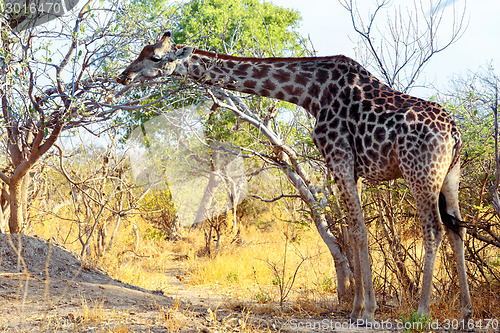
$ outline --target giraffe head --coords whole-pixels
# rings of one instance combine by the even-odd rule
[[[185,59],[190,56],[193,51],[193,47],[185,46],[178,48],[172,47],[169,42],[171,36],[170,32],[166,32],[159,41],[154,44],[145,46],[139,55],[137,59],[132,62],[118,77],[117,82],[126,85],[134,81],[145,80],[171,75],[174,71],[179,60]]]

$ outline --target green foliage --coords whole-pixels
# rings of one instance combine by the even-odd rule
[[[275,276],[272,280],[272,285],[276,286],[280,286],[282,285],[282,281],[280,277],[279,276]]]
[[[203,47],[211,51],[248,56],[281,56],[287,53],[295,54],[302,49],[299,37],[294,31],[298,26],[301,19],[300,15],[297,11],[276,6],[269,2],[254,0],[192,0],[184,5],[180,11],[180,16],[174,36],[176,41],[187,41],[191,38],[204,38],[208,36],[208,39],[203,41]]]
[[[268,303],[271,301],[272,301],[272,297],[267,293],[261,290],[255,294],[255,298],[257,301],[257,302],[261,304]]]
[[[335,291],[335,282],[332,277],[328,276],[323,276],[319,282],[318,286],[321,291],[327,292],[331,292]]]
[[[402,314],[401,319],[403,326],[403,332],[422,332],[427,331],[430,323],[432,319],[430,316],[422,315],[418,314],[414,309],[412,309],[409,316],[407,317]]]
[[[144,235],[144,239],[155,240],[161,240],[168,239],[169,237],[168,233],[162,232],[155,228],[150,228],[148,229],[147,229]]]
[[[143,218],[154,226],[156,229],[151,229],[147,236],[152,239],[167,239],[171,231],[176,220],[176,211],[173,202],[172,203],[170,192],[168,190],[151,190],[145,197],[141,209],[144,213]]]
[[[486,109],[480,110],[477,106],[460,104],[446,103],[445,108],[457,117],[457,122],[460,128],[463,140],[463,151],[467,154],[467,158],[474,159],[482,156],[494,154],[494,115]]]
[[[229,272],[226,276],[226,280],[229,282],[238,282],[239,278],[239,276],[237,272]]]

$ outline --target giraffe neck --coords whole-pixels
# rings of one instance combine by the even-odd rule
[[[191,57],[178,64],[174,74],[186,76],[203,83],[222,87],[227,89],[261,96],[274,98],[296,104],[303,107],[314,116],[325,103],[333,103],[326,95],[333,96],[328,89],[333,83],[338,86],[348,84],[345,75],[352,71],[352,67],[361,67],[351,59],[341,56],[304,58],[245,58],[216,54],[196,49]]]

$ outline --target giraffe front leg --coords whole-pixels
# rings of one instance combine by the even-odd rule
[[[375,295],[373,287],[372,275],[368,244],[366,226],[365,228],[364,219],[357,222],[358,224],[353,234],[353,241],[357,246],[357,258],[356,262],[359,267],[360,279],[362,298],[361,303],[364,299],[364,311],[361,318],[365,324],[374,320],[374,313],[377,307]],[[356,310],[353,306],[353,312]]]
[[[349,224],[349,229],[350,241],[354,254],[355,295],[352,313],[351,314],[351,320],[356,320],[361,318],[364,322],[372,322],[374,317],[374,312],[377,306],[373,287],[371,267],[369,256],[367,233],[357,187],[356,180],[347,178],[349,179],[342,179],[338,182],[340,190],[346,206]],[[364,307],[363,315],[360,314]]]
[[[366,269],[362,269],[363,279],[363,285],[365,300],[365,309],[362,318],[366,324],[368,322],[373,322],[374,318],[374,313],[377,307],[375,294],[373,286],[372,274],[370,261],[368,249],[368,243],[367,239],[366,228],[365,227],[364,240],[361,244],[360,249],[360,259],[359,257],[360,266]]]
[[[353,259],[354,271],[354,281],[355,279],[354,289],[355,295],[353,303],[353,308],[350,317],[351,321],[355,322],[361,317],[361,313],[364,308],[364,298],[363,277],[360,264],[359,257],[359,248],[355,242],[351,242],[351,245],[353,253],[354,261]]]

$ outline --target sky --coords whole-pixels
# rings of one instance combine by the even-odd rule
[[[441,53],[436,54],[425,68],[423,74],[426,82],[435,84],[438,89],[446,89],[452,77],[458,74],[465,74],[468,70],[477,71],[480,67],[492,64],[497,74],[500,69],[500,26],[497,22],[500,18],[500,0],[444,0],[447,4],[446,13],[442,26],[450,26],[451,22],[453,6],[458,10],[462,10],[466,6],[465,20],[467,24],[467,28],[461,39]],[[303,19],[299,32],[304,36],[309,36],[319,56],[343,54],[356,60],[356,55],[354,51],[358,37],[352,26],[350,15],[336,0],[269,0],[274,4],[284,7],[299,10]],[[426,89],[418,88],[411,92],[417,96],[427,98],[435,93],[434,89]],[[374,0],[357,0],[358,6],[367,11],[373,7]],[[413,4],[413,0],[394,0],[390,3],[404,6]],[[430,0],[422,0],[423,4],[428,4]],[[388,9],[393,12],[394,7]]]
[[[454,74],[464,74],[468,69],[475,70],[491,62],[496,69],[500,68],[500,60],[496,55],[500,48],[498,41],[500,27],[496,22],[500,16],[500,0],[469,0],[466,13],[468,28],[462,38],[442,53],[436,55],[425,69],[423,76],[427,82],[431,82],[443,88]],[[302,36],[307,36],[311,39],[318,56],[322,56],[343,54],[356,59],[355,49],[358,36],[353,29],[349,13],[335,0],[268,0],[279,6],[296,9],[301,13],[303,20],[299,30]],[[189,186],[193,191],[187,206],[181,213],[186,221],[191,222],[202,198],[198,196],[204,193],[205,183],[194,185],[201,177],[195,177],[191,176],[193,182],[182,181],[178,183]],[[416,89],[411,93],[419,97],[427,98],[436,93],[435,89]],[[371,4],[376,0],[358,0],[359,5],[368,12]],[[155,171],[149,164],[144,164],[137,170],[136,175],[146,171]],[[452,2],[456,5],[463,5],[465,0],[442,0]],[[179,202],[186,202],[185,197],[174,196],[173,200]],[[413,0],[391,0],[395,3],[413,3]],[[67,138],[66,144],[68,148],[72,145],[71,138]],[[179,184],[178,192],[187,193]],[[140,158],[153,162],[153,158],[144,158],[141,154]],[[177,191],[170,178],[173,193]],[[96,143],[96,138],[92,137],[88,139]],[[426,3],[430,0],[420,0]],[[447,24],[446,19],[442,24]]]
[[[421,3],[426,6],[440,2],[446,6],[440,37],[444,39],[448,34],[446,28],[452,26],[453,10],[462,13],[465,6],[465,23],[467,27],[461,38],[444,51],[435,55],[425,67],[418,83],[424,83],[428,88],[414,88],[411,93],[419,97],[428,98],[436,93],[435,87],[441,91],[446,91],[453,76],[466,74],[467,70],[475,71],[490,64],[496,69],[496,74],[500,75],[500,44],[500,26],[497,22],[500,18],[500,0],[389,0],[390,4],[385,13],[392,13],[397,6],[413,8],[413,2]],[[360,58],[354,51],[360,36],[354,31],[349,13],[337,0],[265,0],[282,7],[291,8],[300,12],[302,20],[299,30],[302,36],[308,36],[313,44],[318,56],[323,56],[343,54],[361,62]],[[365,16],[372,11],[377,0],[354,0]],[[379,27],[384,30],[384,19],[381,15]],[[80,0],[79,5],[85,2]]]

